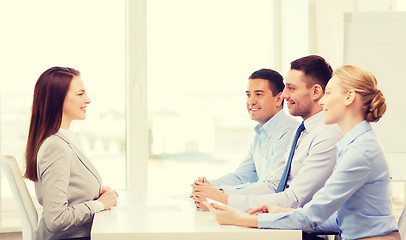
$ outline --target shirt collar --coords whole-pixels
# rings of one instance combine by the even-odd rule
[[[305,131],[308,132],[309,132],[316,128],[320,126],[320,123],[324,124],[323,123],[323,114],[321,110],[320,112],[310,117],[304,121]]]
[[[256,133],[259,134],[262,128],[264,133],[268,136],[271,136],[273,132],[274,132],[279,129],[278,125],[283,121],[280,120],[284,118],[286,114],[282,108],[278,113],[277,113],[271,118],[262,126],[259,124],[257,124],[257,126],[255,128]]]
[[[337,150],[339,151],[351,143],[357,138],[364,133],[372,130],[370,123],[365,120],[355,126],[340,139],[337,144]]]
[[[83,152],[83,147],[80,139],[77,133],[67,130],[60,128],[59,131],[62,135],[63,136],[72,144],[73,144]]]
[[[60,127],[59,131],[63,136],[69,140],[70,140],[69,136],[71,135],[71,132],[68,130],[61,128]]]

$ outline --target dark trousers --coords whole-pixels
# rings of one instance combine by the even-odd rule
[[[324,235],[316,235],[316,233],[310,233],[302,232],[302,240],[325,240],[326,238],[326,236]],[[319,233],[322,234],[324,233]]]
[[[78,237],[80,238],[76,238],[62,239],[57,239],[60,240],[90,240],[90,237]]]

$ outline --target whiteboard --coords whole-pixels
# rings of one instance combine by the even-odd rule
[[[387,111],[381,120],[377,123],[372,124],[378,138],[386,152],[406,152],[406,12],[358,12],[354,13],[345,13],[344,20],[344,64],[356,64],[369,70],[376,76],[378,83],[378,88],[381,89],[386,99],[387,107]]]

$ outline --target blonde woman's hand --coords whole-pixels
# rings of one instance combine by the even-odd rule
[[[287,212],[295,209],[291,208],[279,207],[281,206],[266,204],[268,205],[262,205],[250,211],[249,214],[253,215],[257,215],[261,213],[272,213]]]
[[[241,226],[254,227],[258,227],[257,218],[257,216],[253,215],[244,215],[240,214],[236,211],[230,207],[226,205],[222,205],[214,203],[209,203],[206,201],[201,202],[206,206],[215,217],[216,220],[219,224],[224,225],[232,225]]]

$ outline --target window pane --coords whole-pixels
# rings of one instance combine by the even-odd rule
[[[125,0],[107,1],[89,0],[55,1],[51,0],[34,2],[28,1],[0,1],[0,28],[2,37],[0,47],[0,79],[1,155],[14,155],[22,164],[24,154],[32,101],[32,96],[35,83],[41,73],[52,66],[67,66],[75,68],[81,71],[82,77],[92,102],[88,108],[86,121],[75,121],[70,130],[80,132],[85,153],[96,166],[101,174],[105,184],[117,188],[125,188],[126,180],[125,139]],[[7,181],[2,179],[2,196],[10,195]]]
[[[250,120],[245,107],[245,93],[249,74],[261,68],[271,68],[272,64],[272,2],[267,0],[251,1],[215,0],[201,1],[179,0],[168,1],[162,0],[150,0],[147,7],[148,41],[148,100],[150,133],[149,189],[162,191],[162,181],[169,182],[170,186],[165,189],[171,191],[189,191],[189,184],[198,176],[216,177],[233,170],[242,160],[254,135],[253,127],[256,123]]]

